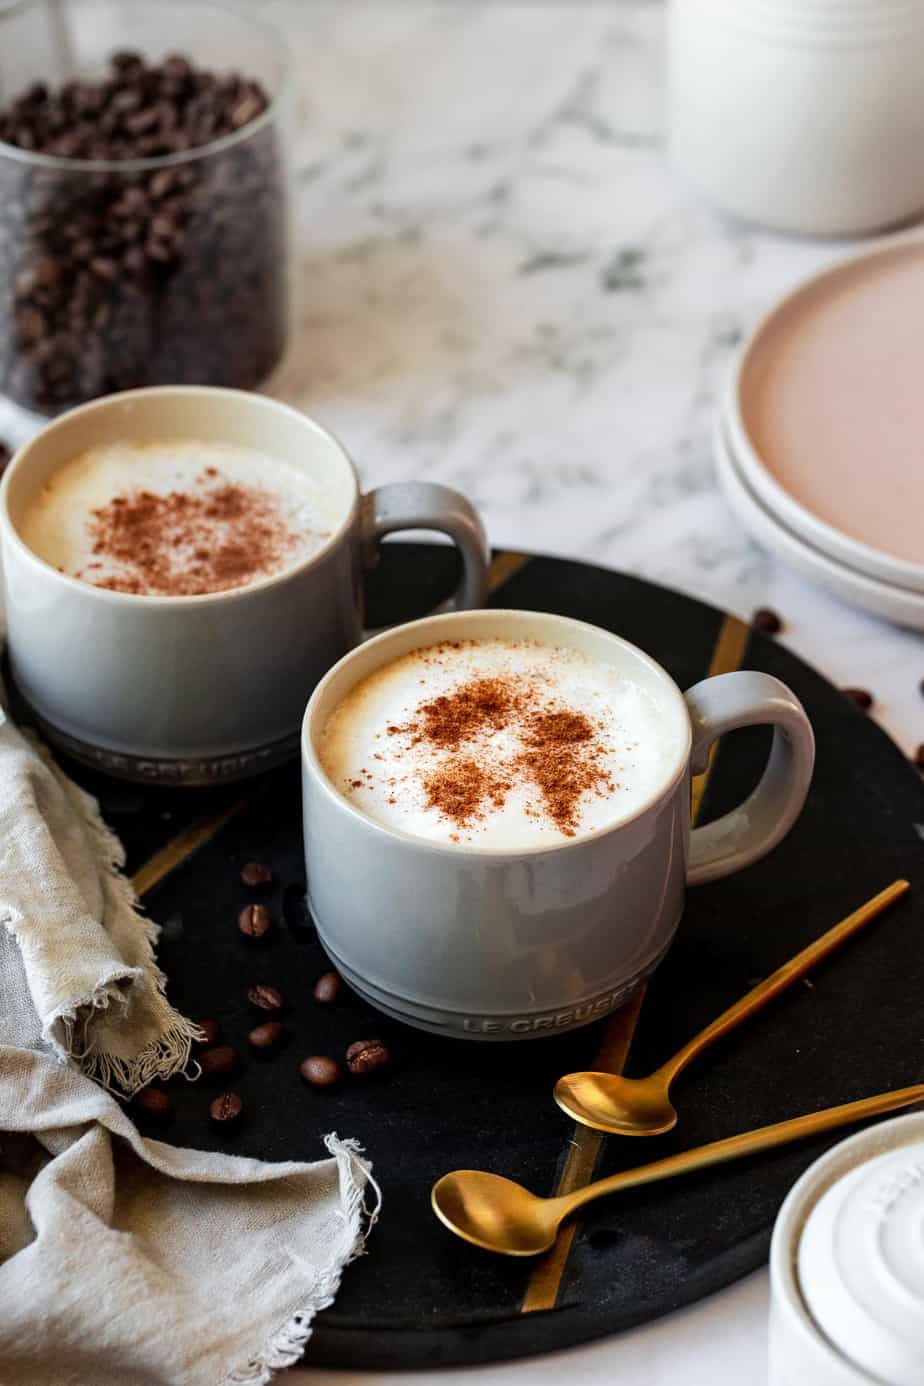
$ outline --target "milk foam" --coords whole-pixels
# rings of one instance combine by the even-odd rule
[[[605,787],[583,793],[577,806],[574,835],[580,836],[628,817],[667,782],[677,756],[676,733],[667,731],[655,696],[621,672],[567,648],[537,642],[494,639],[429,646],[398,658],[358,684],[334,710],[321,732],[317,751],[327,775],[339,791],[369,817],[392,828],[433,841],[502,849],[557,845],[571,839],[544,809],[541,792],[520,774],[507,775],[504,767],[516,764],[524,749],[522,727],[495,729],[450,749],[428,744],[411,730],[421,726],[421,707],[478,679],[512,679],[539,691],[543,705],[585,714],[592,724]],[[462,825],[428,802],[427,780],[434,772],[451,774],[458,758],[471,756],[511,782],[500,803],[484,802],[478,815]]]
[[[162,497],[172,492],[194,492],[197,486],[243,485],[269,495],[284,526],[293,536],[281,560],[269,572],[261,572],[251,583],[292,566],[317,551],[340,521],[333,499],[303,471],[287,461],[229,444],[193,439],[139,443],[128,440],[92,449],[68,461],[55,471],[28,507],[19,528],[22,539],[41,559],[65,574],[103,586],[124,576],[117,562],[95,553],[92,526],[93,514],[121,496],[146,490]]]

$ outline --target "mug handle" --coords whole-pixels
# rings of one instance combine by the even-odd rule
[[[711,747],[718,737],[733,729],[762,724],[771,724],[775,730],[769,758],[759,785],[743,803],[719,819],[691,832],[687,874],[688,884],[699,884],[727,876],[764,856],[785,836],[802,810],[811,782],[815,751],[814,734],[805,710],[790,689],[778,679],[760,672],[738,671],[709,678],[691,687],[685,695],[692,723],[691,773],[695,775],[706,771]]]
[[[373,569],[378,560],[379,541],[387,534],[406,529],[436,530],[448,535],[459,550],[463,563],[463,575],[451,604],[457,610],[479,608],[485,604],[490,551],[481,519],[472,504],[458,491],[437,483],[415,481],[386,484],[365,494],[362,499],[363,537],[363,556],[367,569]]]

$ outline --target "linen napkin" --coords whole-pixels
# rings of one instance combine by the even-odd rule
[[[164,993],[164,978],[153,959],[157,927],[138,912],[131,885],[120,869],[125,860],[121,843],[102,821],[96,802],[63,774],[43,746],[20,733],[6,714],[0,685],[0,927],[0,996],[0,1043],[33,1046],[41,1040],[61,1059],[73,1058],[86,1074],[130,1094],[155,1078],[166,1078],[186,1065],[198,1029],[169,1005]]]
[[[378,1212],[378,1190],[355,1142],[325,1137],[329,1158],[313,1164],[277,1163],[181,1149],[141,1137],[126,1113],[92,1078],[130,1093],[156,1076],[164,1078],[186,1066],[197,1029],[170,1006],[154,956],[157,928],[137,911],[131,885],[121,873],[124,849],[102,821],[95,801],[70,781],[43,748],[18,731],[4,711],[0,685],[0,1386],[262,1386],[276,1369],[297,1361],[310,1335],[314,1314],[332,1301],[344,1266],[359,1252]],[[363,1201],[367,1188],[375,1191],[376,1205],[367,1215]]]
[[[326,1137],[331,1158],[313,1164],[278,1163],[179,1149],[142,1137],[114,1099],[86,1077],[40,1053],[4,1047],[0,1049],[0,1379],[3,1386],[264,1386],[276,1368],[292,1365],[301,1356],[315,1313],[333,1301],[343,1267],[363,1248],[363,1196],[369,1172],[352,1142]]]

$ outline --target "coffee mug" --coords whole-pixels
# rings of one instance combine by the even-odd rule
[[[643,651],[603,629],[557,615],[507,610],[483,610],[425,618],[383,633],[346,656],[320,681],[307,706],[302,731],[303,809],[309,905],[324,948],[353,989],[384,1013],[422,1029],[452,1036],[501,1041],[566,1031],[600,1018],[623,1003],[664,957],[680,921],[686,886],[727,876],[763,856],[788,832],[804,804],[814,765],[814,736],[804,709],[788,687],[765,673],[742,671],[708,678],[682,694],[665,670]],[[402,654],[439,642],[481,639],[528,640],[572,649],[623,674],[655,699],[666,748],[664,779],[630,816],[548,847],[502,850],[417,837],[372,820],[345,798],[327,776],[319,758],[319,739],[329,716],[356,684]],[[705,770],[713,741],[728,730],[756,724],[775,727],[769,760],[760,783],[744,803],[716,821],[690,831],[690,777]]]
[[[446,532],[462,553],[463,575],[455,601],[462,609],[482,604],[489,554],[479,516],[462,494],[425,481],[395,483],[361,494],[354,466],[341,444],[318,424],[289,406],[243,391],[202,387],[162,387],[125,392],[79,407],[59,417],[16,454],[0,486],[0,520],[9,664],[16,690],[46,738],[82,761],[120,777],[155,782],[201,784],[243,778],[297,753],[299,723],[309,693],[325,670],[362,639],[362,582],[384,535],[407,528]],[[55,570],[25,545],[18,527],[29,503],[58,466],[89,449],[121,442],[148,443],[180,439],[233,445],[293,463],[321,485],[336,520],[324,545],[310,556],[253,585],[194,596],[138,595],[96,587]]]

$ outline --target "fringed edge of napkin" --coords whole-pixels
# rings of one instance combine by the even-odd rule
[[[333,1303],[345,1267],[365,1252],[366,1239],[377,1221],[382,1203],[381,1189],[371,1174],[371,1165],[362,1158],[363,1148],[355,1139],[339,1139],[335,1132],[324,1137],[325,1147],[337,1162],[341,1196],[341,1211],[352,1237],[345,1254],[313,1281],[302,1304],[276,1332],[256,1357],[227,1377],[224,1386],[266,1386],[276,1371],[297,1365],[312,1334],[314,1317]],[[366,1189],[371,1189],[375,1200],[371,1210],[366,1203]]]
[[[119,968],[100,980],[91,994],[51,1014],[43,1027],[43,1038],[61,1061],[73,1060],[83,1073],[109,1091],[132,1095],[155,1079],[165,1080],[188,1068],[194,1043],[205,1039],[201,1028],[171,1007],[166,997],[166,976],[156,962],[155,948],[160,932],[158,924],[140,912],[140,905],[130,879],[124,874],[125,850],[121,840],[102,818],[97,800],[63,775],[47,747],[36,738],[31,738],[42,758],[61,783],[81,815],[116,900],[135,916],[144,945],[142,966]],[[155,991],[172,1013],[172,1022],[158,1037],[130,1060],[99,1049],[92,1035],[91,1022],[95,1013],[114,1007],[128,1009],[130,988],[144,981],[146,968]]]

